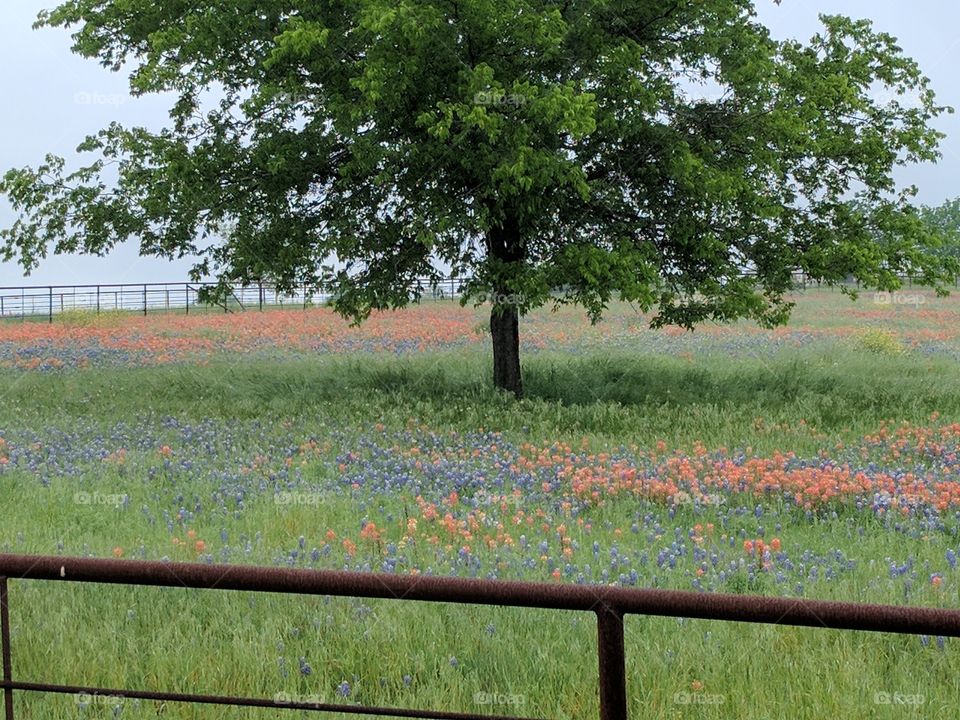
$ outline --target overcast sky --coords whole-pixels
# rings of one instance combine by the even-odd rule
[[[55,0],[4,0],[0,13],[0,96],[5,100],[0,118],[0,174],[11,167],[36,166],[48,152],[71,158],[80,140],[113,122],[158,129],[165,124],[170,100],[156,96],[134,99],[128,96],[126,75],[107,71],[96,62],[71,54],[69,31],[30,28],[39,10],[56,6]],[[896,36],[905,53],[916,59],[931,81],[941,103],[960,109],[960,80],[957,70],[960,53],[960,3],[951,0],[783,0],[778,7],[773,0],[756,0],[758,14],[776,37],[808,40],[819,28],[818,13],[839,14],[873,19],[876,28]],[[184,281],[191,263],[139,258],[137,245],[129,243],[103,258],[49,256],[29,278],[25,278],[19,265],[0,263],[0,286],[28,285]],[[942,145],[943,158],[939,163],[900,169],[897,178],[903,184],[916,184],[920,190],[918,202],[932,205],[960,195],[960,114],[940,117],[935,127],[948,134]],[[5,201],[0,201],[0,226],[8,227],[14,217]]]

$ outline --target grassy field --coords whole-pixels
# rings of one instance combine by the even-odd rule
[[[960,300],[910,290],[892,298],[864,295],[855,305],[836,291],[803,293],[789,327],[767,332],[747,323],[688,332],[644,329],[649,318],[619,304],[594,328],[575,310],[539,311],[522,323],[527,398],[516,403],[493,392],[483,311],[440,302],[377,317],[356,330],[323,309],[224,315],[87,318],[56,324],[5,324],[0,333],[0,551],[254,564],[684,589],[945,607],[958,607],[960,537]],[[576,613],[199,591],[20,582],[10,584],[15,676],[24,680],[262,696],[550,718],[597,717],[594,616]],[[957,717],[960,653],[955,640],[628,616],[626,623],[631,718]],[[277,716],[275,712],[17,693],[17,718],[133,717],[210,718]]]

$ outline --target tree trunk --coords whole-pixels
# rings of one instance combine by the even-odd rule
[[[516,305],[500,306],[500,313],[495,306],[491,311],[490,327],[493,347],[494,386],[512,393],[519,399],[523,395],[519,353],[519,319]]]
[[[493,348],[494,387],[513,393],[517,398],[522,398],[522,385],[519,354],[519,310],[508,284],[502,281],[503,273],[511,276],[510,267],[518,269],[525,259],[525,251],[516,214],[507,209],[501,223],[490,228],[487,239],[489,256],[495,263],[498,277],[494,280],[492,289],[494,293],[490,324]]]

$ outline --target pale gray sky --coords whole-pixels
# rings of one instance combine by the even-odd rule
[[[38,164],[48,152],[71,158],[80,140],[113,122],[159,129],[167,120],[168,99],[156,96],[135,99],[128,96],[126,75],[104,70],[96,61],[83,59],[70,53],[69,31],[30,28],[39,10],[56,6],[56,0],[4,0],[0,13],[0,95],[5,101],[0,120],[0,170]],[[896,36],[905,52],[917,60],[931,81],[941,103],[960,109],[960,81],[957,70],[960,53],[960,3],[951,0],[783,0],[779,7],[771,0],[756,0],[757,13],[777,37],[807,40],[819,29],[818,13],[839,14],[873,19],[876,28]],[[184,281],[190,261],[171,262],[138,256],[136,244],[129,243],[104,258],[51,256],[27,279],[18,265],[0,263],[0,286],[99,283]],[[941,117],[935,126],[949,136],[942,143],[943,158],[939,163],[900,169],[898,181],[919,186],[919,202],[932,205],[960,195],[960,114]],[[5,202],[0,205],[0,226],[8,227],[14,217]]]

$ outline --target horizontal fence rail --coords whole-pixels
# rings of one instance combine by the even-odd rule
[[[800,599],[601,586],[502,581],[265,567],[0,554],[0,644],[2,648],[5,720],[14,720],[13,692],[84,693],[179,702],[324,711],[412,718],[523,720],[518,718],[437,711],[278,701],[264,699],[38,683],[13,680],[8,580],[38,580],[338,596],[595,612],[597,616],[600,720],[627,720],[627,703],[623,617],[627,614],[649,615],[836,629],[960,637],[960,610],[848,603]]]
[[[43,320],[52,323],[57,315],[71,311],[101,313],[115,311],[133,312],[146,315],[152,312],[182,312],[187,314],[198,307],[222,311],[226,313],[269,307],[307,308],[313,304],[326,302],[333,297],[331,292],[304,286],[289,292],[280,292],[270,283],[232,284],[230,297],[222,305],[204,305],[199,302],[198,293],[202,288],[213,287],[216,283],[171,283],[107,284],[0,287],[0,319]],[[429,277],[412,279],[408,287],[411,298],[419,293],[421,300],[440,300],[461,298],[469,277],[443,277],[434,285]],[[794,273],[793,280],[798,289],[806,289],[813,281],[802,273]],[[905,276],[900,279],[909,287],[913,285],[912,279]]]

